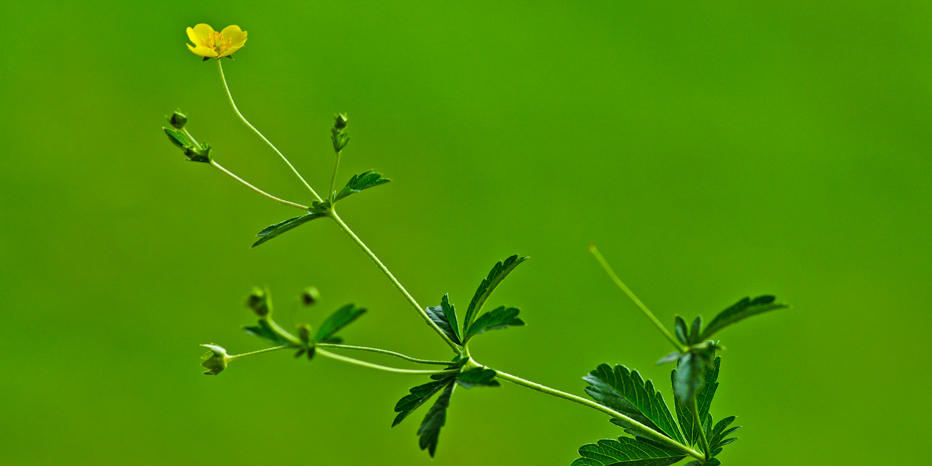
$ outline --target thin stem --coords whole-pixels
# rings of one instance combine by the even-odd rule
[[[330,186],[330,190],[328,192],[328,198],[333,204],[334,198],[334,194],[335,178],[336,178],[340,161],[341,151],[336,151],[336,158],[332,177]]]
[[[251,352],[234,355],[228,355],[226,359],[228,362],[237,359],[264,353],[271,352],[283,349],[292,348],[294,347],[290,345],[281,345],[283,346],[278,346],[259,350]]]
[[[641,301],[624,283],[616,274],[598,250],[594,244],[590,244],[589,251],[601,265],[614,283],[631,299],[679,351],[684,352],[688,349],[678,342],[673,336]]]
[[[265,192],[240,178],[211,159],[210,164],[235,180],[261,195],[273,201],[292,207],[307,211],[309,207],[279,198]]]
[[[696,397],[693,397],[691,404],[692,404],[692,409],[695,425],[697,426],[700,433],[700,438],[702,449],[705,455],[705,459],[707,462],[710,458],[710,451],[708,441],[706,437],[705,430],[699,416],[699,411],[698,409]]]
[[[418,370],[404,369],[379,365],[329,352],[323,349],[317,348],[316,353],[329,358],[348,363],[360,366],[383,371],[395,373],[410,374],[435,374],[458,373],[460,369],[440,370],[442,371],[432,370]]]
[[[243,122],[251,129],[276,152],[318,201],[322,201],[321,197],[314,190],[305,180],[289,161],[267,138],[245,119],[238,109],[232,97],[231,93],[224,75],[221,60],[216,60],[222,81],[229,100],[235,112]]]
[[[317,343],[315,347],[322,348],[320,347],[354,350],[383,354],[394,356],[404,360],[420,364],[437,365],[449,366],[452,362],[448,361],[428,360],[411,357],[397,352],[378,348],[356,346],[339,344]]]
[[[370,258],[389,279],[398,290],[403,294],[410,304],[414,307],[429,326],[442,337],[445,342],[459,354],[461,354],[461,348],[449,338],[426,313],[424,310],[378,258],[355,234],[342,220],[335,211],[330,210],[330,217],[343,229]]]
[[[628,424],[630,429],[637,431],[640,435],[673,448],[697,459],[704,460],[704,455],[640,423],[621,413],[589,400],[542,385],[496,370],[496,377],[533,390],[578,403],[623,420]]]
[[[193,142],[195,146],[200,147],[202,147],[200,145],[187,129],[187,127],[184,127],[180,130],[187,136],[191,142]]]

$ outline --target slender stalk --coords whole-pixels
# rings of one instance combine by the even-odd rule
[[[418,370],[404,369],[379,365],[329,352],[323,349],[317,348],[316,353],[332,359],[360,366],[383,371],[395,373],[410,374],[435,374],[458,373],[460,369],[440,370]]]
[[[336,178],[340,161],[341,151],[336,151],[336,158],[332,177],[330,186],[330,190],[328,192],[328,198],[333,204],[334,198],[334,194],[335,178]]]
[[[662,324],[655,316],[625,284],[616,274],[598,250],[594,244],[590,244],[589,251],[601,265],[614,283],[631,299],[679,351],[684,352],[688,349],[676,340],[673,336]]]
[[[307,211],[309,207],[279,198],[265,192],[251,184],[240,178],[211,159],[210,164],[235,180],[261,195],[273,201],[292,207],[306,211]]]
[[[183,127],[181,130],[189,139],[192,142],[197,146],[200,147],[200,145],[187,129],[187,127]]]
[[[705,430],[703,427],[702,421],[700,420],[696,397],[693,397],[691,404],[692,404],[692,409],[695,425],[697,426],[700,433],[700,438],[702,449],[705,455],[705,461],[709,461],[711,453],[709,447],[708,441],[706,437]]]
[[[615,418],[623,419],[629,425],[632,430],[636,430],[639,434],[652,440],[668,446],[700,460],[705,460],[704,455],[640,423],[621,413],[602,405],[578,396],[567,393],[496,370],[496,377],[533,390],[581,404],[607,414]]]
[[[250,123],[245,118],[238,109],[232,97],[231,93],[224,75],[221,60],[216,60],[222,81],[229,100],[235,112],[243,122],[245,124],[251,129],[278,154],[316,199],[318,201],[322,201],[321,197],[314,190],[305,180],[284,155],[260,132]]]
[[[428,325],[435,330],[451,348],[459,354],[461,353],[460,347],[449,338],[426,313],[424,309],[416,301],[387,268],[374,254],[342,220],[335,211],[331,210],[330,216],[356,243],[370,258],[389,279],[393,284],[405,297],[408,301],[418,312]]]
[[[400,353],[379,348],[366,347],[340,344],[317,343],[316,347],[345,349],[362,351],[390,355],[408,361],[420,364],[435,365],[440,365],[447,366],[451,364],[451,361],[428,360],[411,357]]]
[[[251,352],[234,355],[228,355],[226,359],[227,362],[235,360],[241,358],[255,355],[289,348],[294,348],[290,345],[281,345],[283,346],[278,346],[259,350]]]

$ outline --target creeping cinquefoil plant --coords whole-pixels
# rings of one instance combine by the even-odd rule
[[[627,295],[672,345],[674,351],[658,360],[658,364],[676,362],[676,368],[671,372],[672,410],[653,382],[623,365],[602,364],[584,376],[586,398],[539,384],[482,364],[471,356],[469,342],[487,331],[525,325],[516,307],[485,305],[501,282],[528,258],[513,255],[495,264],[479,285],[472,299],[458,311],[446,293],[431,306],[423,307],[340,217],[337,210],[348,197],[390,182],[380,173],[372,170],[352,175],[342,186],[337,183],[340,158],[350,139],[346,114],[336,114],[330,132],[335,157],[330,186],[322,196],[310,186],[285,156],[244,118],[234,102],[223,71],[222,58],[231,58],[246,42],[247,33],[234,25],[217,32],[204,23],[187,29],[190,51],[206,60],[215,59],[226,94],[237,117],[276,152],[314,198],[309,206],[272,196],[220,166],[210,145],[198,142],[189,131],[187,115],[177,110],[169,119],[170,127],[163,128],[170,141],[182,151],[189,161],[207,164],[269,200],[294,208],[298,214],[260,230],[252,247],[259,246],[312,221],[333,222],[367,255],[409,303],[419,317],[449,346],[452,354],[436,359],[422,359],[381,348],[345,344],[338,332],[361,317],[366,309],[347,303],[315,326],[302,322],[289,331],[275,321],[270,290],[256,287],[247,297],[246,304],[258,318],[255,324],[242,328],[248,334],[264,340],[271,346],[257,352],[230,355],[221,345],[205,344],[209,351],[204,357],[205,374],[218,375],[237,359],[268,352],[291,351],[296,358],[324,357],[381,371],[426,377],[396,402],[393,428],[425,404],[433,403],[421,411],[423,417],[417,432],[420,447],[434,457],[447,411],[457,389],[498,387],[504,381],[601,411],[624,432],[616,439],[604,439],[578,448],[579,457],[572,466],[597,466],[618,465],[663,466],[687,460],[689,466],[722,464],[718,457],[725,446],[735,441],[734,415],[715,420],[710,410],[717,388],[722,359],[715,354],[723,348],[713,337],[724,328],[750,316],[786,307],[771,296],[741,299],[706,324],[700,316],[689,323],[677,315],[671,333],[616,275],[593,244],[588,248],[613,282]],[[380,353],[425,367],[417,370],[381,365],[345,355],[350,354]],[[304,305],[313,305],[320,296],[316,288],[310,287],[299,296]]]

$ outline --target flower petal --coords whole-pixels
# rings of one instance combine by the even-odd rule
[[[195,33],[193,28],[189,27],[186,29],[187,35],[188,37],[191,42],[195,44],[200,44],[200,40],[199,39]]]
[[[218,58],[222,58],[231,55],[237,51],[243,46],[241,45],[237,45],[239,46],[232,46],[228,49],[218,56]]]
[[[241,30],[239,26],[235,25],[231,25],[223,29],[221,33],[225,39],[231,39],[231,46],[242,46],[246,39],[247,33]]]
[[[210,25],[203,23],[197,25],[193,28],[193,32],[198,40],[195,44],[197,46],[206,46],[212,35],[214,31]]]
[[[193,47],[192,45],[186,44],[191,52],[197,55],[204,57],[213,58],[218,57],[217,52],[213,49],[208,47],[202,46]]]

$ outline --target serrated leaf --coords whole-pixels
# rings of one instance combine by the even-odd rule
[[[417,433],[419,436],[419,445],[422,450],[427,449],[432,458],[435,453],[440,431],[445,423],[446,415],[452,393],[456,384],[451,381],[449,381],[423,420]]]
[[[501,306],[493,310],[478,317],[475,321],[469,328],[464,339],[467,341],[473,336],[484,332],[488,330],[505,328],[509,326],[522,326],[526,324],[516,316],[521,312],[516,308],[507,308]]]
[[[679,341],[684,345],[689,345],[688,332],[686,323],[684,319],[679,316],[675,316],[675,332]]]
[[[640,466],[665,466],[678,462],[686,456],[681,452],[627,437],[620,437],[616,440],[602,439],[596,444],[586,444],[577,451],[582,456],[573,462],[571,466],[607,466],[611,465]]]
[[[613,368],[606,364],[602,364],[597,369],[590,372],[584,379],[593,386],[598,386],[601,392],[607,391],[604,385],[614,390],[614,395],[622,397],[644,416],[652,422],[658,431],[682,443],[684,440],[670,412],[659,391],[654,388],[653,383],[649,380],[645,382],[637,371],[631,371],[623,365],[617,365]]]
[[[288,231],[312,220],[326,216],[326,214],[318,213],[309,213],[304,215],[286,220],[270,226],[264,229],[256,235],[261,238],[256,242],[250,247],[255,247],[268,241]]]
[[[454,306],[450,303],[448,294],[445,294],[442,298],[440,306],[427,307],[426,313],[437,326],[451,340],[458,345],[462,344],[460,337],[459,325],[457,319]]]
[[[357,308],[352,304],[347,304],[330,315],[321,325],[315,338],[315,342],[325,342],[330,343],[343,340],[332,336],[338,331],[359,317],[366,312],[366,308]]]
[[[690,403],[702,383],[702,377],[704,370],[701,358],[691,352],[687,352],[680,357],[678,361],[677,369],[673,378],[673,385],[674,393],[680,402],[686,404]]]
[[[263,339],[274,344],[288,344],[292,343],[273,330],[269,323],[264,319],[258,321],[258,325],[251,327],[243,327],[243,329],[246,333]]]
[[[697,395],[696,402],[699,413],[699,418],[702,423],[711,423],[711,418],[709,411],[711,403],[718,386],[717,379],[719,372],[721,358],[716,358],[713,364],[708,366],[705,371],[704,381]],[[685,404],[680,401],[679,397],[675,397],[674,401],[677,417],[684,436],[689,445],[697,444],[703,431],[703,425],[696,422],[691,403]],[[677,369],[670,374],[674,384],[676,385]]]
[[[500,386],[499,382],[495,380],[496,372],[490,369],[474,368],[460,373],[456,377],[456,382],[463,387],[468,389],[477,386],[482,386],[495,387]]]
[[[443,380],[432,382],[414,387],[409,390],[410,393],[397,402],[394,411],[399,413],[393,421],[392,427],[396,426],[412,412],[419,407],[431,397],[452,381],[453,377],[447,376]]]
[[[720,437],[722,433],[736,418],[735,416],[729,416],[719,421],[715,426],[713,430],[712,436],[709,440],[713,443],[713,438]]]
[[[706,340],[714,334],[727,326],[749,317],[766,312],[774,310],[789,307],[781,303],[775,303],[775,296],[766,295],[756,297],[752,300],[748,297],[744,298],[725,310],[718,314],[709,324],[704,331],[700,340]]]
[[[382,173],[374,172],[373,169],[360,174],[354,175],[340,192],[335,197],[334,203],[352,194],[357,193],[363,190],[390,182],[391,180],[382,177]]]
[[[501,281],[518,265],[522,262],[528,259],[528,257],[520,257],[514,255],[502,261],[497,262],[484,280],[480,284],[469,305],[464,322],[464,328],[469,328],[473,321],[480,311],[484,303]]]

